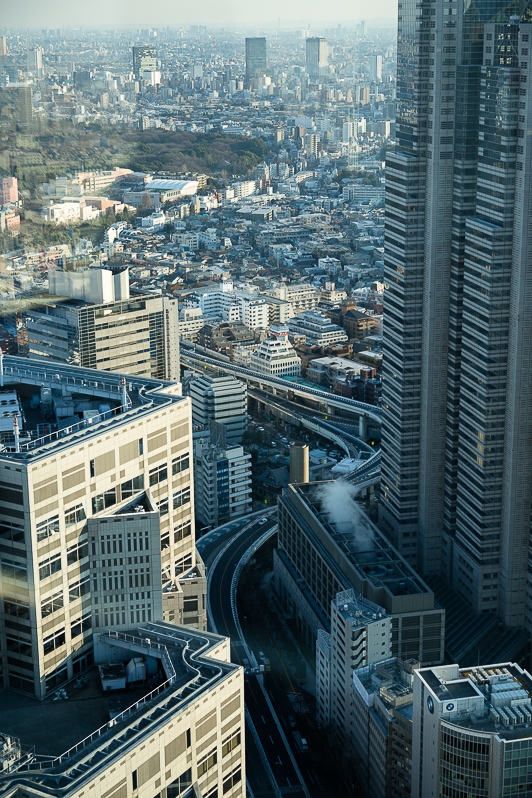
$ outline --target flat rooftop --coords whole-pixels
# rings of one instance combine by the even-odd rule
[[[7,458],[22,462],[49,455],[85,439],[101,434],[110,427],[119,426],[151,413],[154,409],[183,400],[177,383],[67,365],[42,358],[30,358],[3,356],[3,390],[8,395],[15,392],[21,404],[23,418],[20,433],[20,443],[17,451],[13,435],[4,435],[0,459]],[[45,393],[50,400],[43,401]]]
[[[102,632],[95,635],[95,659],[98,664],[122,662],[126,664],[133,658],[140,658],[145,662],[147,679],[121,690],[106,692],[102,689],[97,668],[93,667],[47,700],[40,702],[32,697],[9,690],[0,691],[0,734],[13,736],[20,741],[23,757],[10,773],[0,774],[0,796],[17,781],[31,781],[47,794],[56,795],[118,758],[133,744],[139,743],[191,702],[199,700],[229,674],[240,667],[228,662],[209,658],[209,651],[225,639],[216,635],[158,621],[124,632]]]
[[[362,578],[368,579],[374,586],[386,588],[393,596],[404,596],[416,594],[427,594],[433,592],[372,522],[357,504],[356,515],[352,517],[349,523],[341,522],[336,524],[330,520],[330,515],[324,507],[323,494],[324,486],[329,483],[308,483],[291,486],[303,499],[341,552],[360,574]]]
[[[458,678],[442,678],[438,672],[438,668],[421,670],[420,675],[440,702],[452,701],[459,702],[464,699],[480,699],[480,712],[478,701],[471,705],[474,709],[468,709],[468,704],[460,703],[456,708],[461,712],[456,718],[449,708],[450,717],[445,719],[458,726],[473,730],[497,734],[500,738],[513,740],[531,737],[532,715],[532,676],[515,663],[503,663],[458,670]]]

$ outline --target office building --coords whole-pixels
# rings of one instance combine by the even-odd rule
[[[191,376],[188,389],[192,400],[192,417],[194,428],[200,428],[208,430],[211,424],[221,425],[225,431],[224,444],[230,445],[242,444],[242,438],[247,428],[247,388],[246,384],[231,376],[205,376],[195,374]]]
[[[196,516],[198,523],[206,527],[215,527],[252,512],[252,500],[251,455],[243,450],[243,446],[220,446],[208,439],[194,442],[194,476]]]
[[[94,666],[81,671],[75,682],[56,694],[57,700],[40,704],[10,690],[1,690],[2,715],[0,739],[0,798],[61,796],[73,798],[96,795],[116,798],[166,796],[192,796],[242,798],[246,791],[243,669],[230,663],[230,640],[219,636],[164,622],[151,622],[120,631],[108,630],[95,633],[93,648]]]
[[[389,155],[386,172],[385,293],[382,444],[381,527],[399,550],[426,575],[439,575],[452,584],[477,612],[495,612],[507,625],[532,627],[531,523],[532,467],[532,406],[530,402],[532,350],[530,204],[532,193],[532,60],[530,12],[528,6],[521,12],[510,4],[460,6],[458,10],[426,0],[417,4],[410,0],[399,16],[397,145]]]
[[[484,798],[510,798],[532,794],[532,698],[532,677],[515,662],[461,669],[455,664],[414,671],[414,680],[412,762],[412,798],[454,798],[458,796],[476,796]]]
[[[328,317],[316,310],[307,310],[291,318],[288,322],[288,326],[290,338],[295,341],[299,340],[311,346],[316,346],[325,348],[340,343],[346,343],[348,340],[348,336],[343,328],[333,323]]]
[[[134,76],[138,79],[143,77],[144,72],[155,72],[157,69],[157,62],[156,45],[136,45],[132,47],[132,63]]]
[[[90,269],[72,272],[53,270],[49,271],[49,294],[28,311],[26,322],[30,355],[44,357],[85,367],[168,380],[179,380],[179,344],[177,300],[155,294],[130,294],[128,268],[115,269]]]
[[[288,339],[288,327],[272,325],[270,329],[270,336],[262,341],[251,355],[250,362],[250,368],[254,371],[272,376],[299,376],[301,372],[301,361]]]
[[[330,633],[319,631],[316,648],[316,715],[319,726],[328,728],[331,740],[340,751],[351,744],[352,707],[350,697],[353,674],[356,669],[389,658],[391,653],[391,619],[381,607],[357,595],[355,591],[351,589],[338,593],[331,603],[330,622]]]
[[[353,708],[351,738],[354,768],[356,775],[356,795],[361,793],[376,798],[410,798],[411,788],[413,675],[417,662],[392,658],[371,664],[355,670],[352,682],[352,704]]]
[[[246,37],[245,42],[245,82],[248,87],[252,79],[260,78],[265,74],[267,66],[266,47],[266,37]]]
[[[339,755],[345,774],[346,795],[366,795],[375,798],[409,798],[412,727],[412,676],[414,661],[404,662],[391,656],[392,642],[391,618],[381,607],[368,601],[351,589],[339,593],[331,604],[330,634],[320,628],[316,643],[316,720]]]
[[[191,457],[191,426],[190,399],[181,397],[179,384],[132,377],[60,364],[43,359],[2,357],[0,379],[11,429],[3,429],[0,456],[0,576],[2,587],[0,609],[0,661],[3,684],[43,698],[63,683],[82,673],[91,659],[94,630],[125,627],[160,618],[205,628],[205,580],[203,565],[195,550]]]
[[[328,61],[328,44],[326,39],[322,37],[312,37],[306,39],[306,67],[308,75],[312,78],[318,78],[327,75],[329,70]]]
[[[338,593],[352,589],[366,599],[382,608],[391,619],[391,655],[426,663],[441,662],[443,658],[444,610],[435,607],[434,594],[366,516],[354,499],[352,487],[340,480],[302,484],[289,484],[278,501],[279,517],[278,546],[274,555],[274,584],[286,612],[292,618],[301,637],[313,647],[319,628],[330,631],[330,608]]]
[[[375,54],[370,56],[369,61],[369,74],[372,81],[378,82],[382,82],[382,74],[383,60],[382,55]]]
[[[41,78],[43,75],[43,57],[44,51],[42,47],[38,46],[28,51],[27,56],[27,71],[32,74],[36,78]]]

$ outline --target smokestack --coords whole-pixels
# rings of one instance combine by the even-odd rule
[[[13,430],[15,446],[15,452],[20,453],[20,435],[19,430],[18,419],[16,414],[13,419]]]

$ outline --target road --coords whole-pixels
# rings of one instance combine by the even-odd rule
[[[310,795],[304,785],[293,756],[270,701],[262,685],[263,674],[247,672],[245,680],[245,697],[248,720],[246,737],[248,782],[255,798],[265,798],[287,794],[297,797]],[[240,637],[241,631],[235,620],[233,609],[235,605],[234,589],[234,575],[241,558],[267,531],[275,528],[275,518],[271,517],[265,524],[256,519],[244,524],[240,531],[225,533],[223,542],[212,533],[208,536],[213,543],[203,543],[203,556],[211,562],[208,578],[209,614],[211,627],[217,632],[231,637],[231,660],[246,666],[248,671],[255,661]],[[214,559],[211,546],[219,549]]]

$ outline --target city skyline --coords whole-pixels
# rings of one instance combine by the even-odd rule
[[[278,27],[319,25],[321,29],[328,29],[340,23],[355,23],[360,20],[387,20],[396,24],[397,0],[378,0],[372,5],[370,15],[362,3],[353,5],[344,0],[323,6],[319,4],[310,5],[300,0],[294,0],[288,5],[278,0],[269,4],[266,12],[261,4],[252,4],[237,0],[221,5],[211,0],[198,6],[177,7],[169,0],[164,0],[155,7],[150,7],[138,0],[110,5],[101,0],[97,0],[85,9],[79,5],[71,8],[60,0],[53,0],[44,7],[36,0],[24,0],[16,6],[4,8],[2,12],[2,23],[4,27],[19,29],[86,27],[140,26],[153,27],[174,27],[197,24],[230,28],[242,28],[253,24]]]

